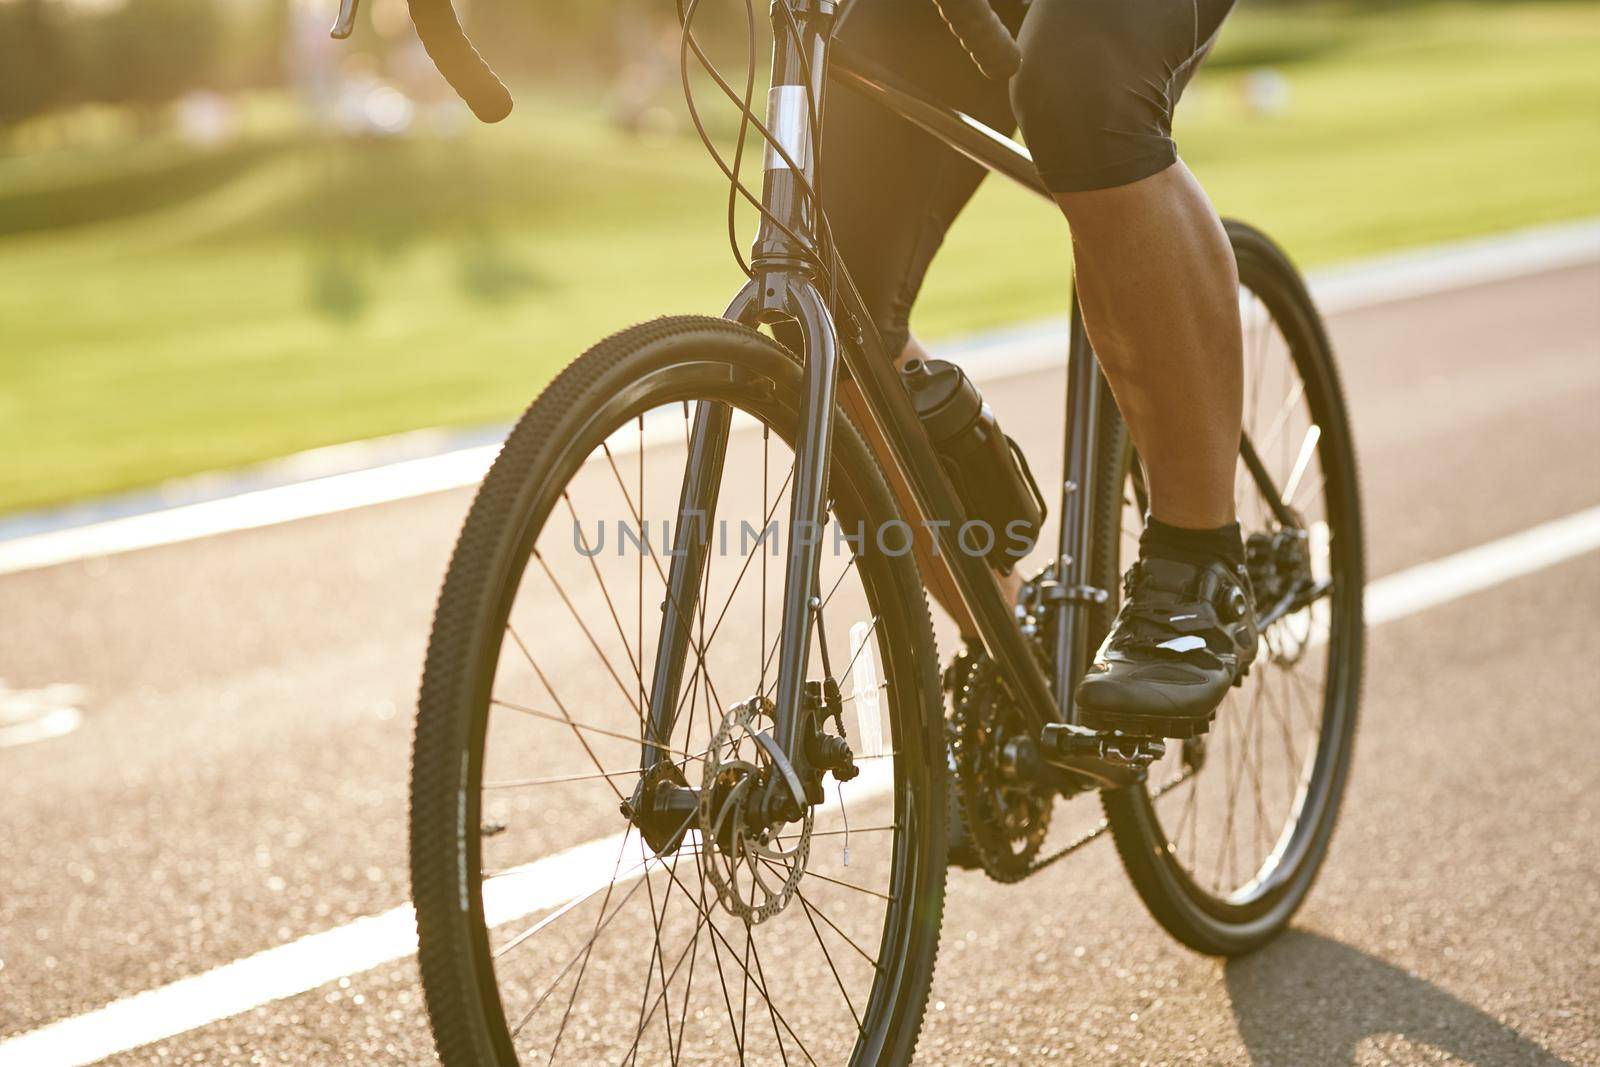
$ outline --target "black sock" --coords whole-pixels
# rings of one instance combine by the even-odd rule
[[[1188,529],[1167,524],[1150,516],[1140,539],[1141,557],[1155,556],[1205,566],[1220,561],[1235,567],[1244,563],[1244,553],[1240,525],[1235,522],[1213,529]]]

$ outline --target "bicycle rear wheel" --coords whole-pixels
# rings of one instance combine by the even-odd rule
[[[1248,677],[1225,699],[1209,734],[1171,747],[1143,784],[1102,794],[1105,811],[1124,866],[1153,916],[1177,939],[1198,951],[1233,955],[1258,947],[1282,929],[1305,899],[1326,854],[1348,774],[1359,704],[1363,657],[1363,537],[1356,464],[1348,418],[1330,344],[1304,284],[1288,258],[1261,233],[1231,221],[1227,228],[1238,260],[1245,347],[1245,432],[1253,442],[1273,485],[1295,515],[1292,526],[1279,522],[1242,460],[1237,479],[1237,508],[1250,553],[1259,612],[1269,612],[1296,580],[1326,583],[1318,600],[1265,626],[1260,653]],[[1120,419],[1110,419],[1102,441],[1097,537],[1096,582],[1116,592],[1122,570],[1135,557],[1146,504],[1140,468]],[[1115,597],[1096,621],[1102,635],[1117,608]]]
[[[641,325],[595,347],[562,373],[521,419],[477,495],[459,541],[438,606],[421,693],[413,762],[411,846],[422,977],[438,1050],[446,1067],[536,1063],[900,1063],[910,1060],[927,997],[937,944],[944,887],[943,745],[935,647],[917,569],[892,538],[857,537],[897,519],[887,486],[855,428],[839,416],[828,489],[838,530],[823,539],[816,626],[832,657],[813,639],[810,678],[837,677],[861,776],[827,786],[828,798],[800,823],[752,832],[724,820],[707,827],[698,806],[671,826],[636,819],[641,766],[671,545],[696,405],[727,405],[733,412],[707,569],[698,596],[679,707],[653,778],[724,802],[743,781],[771,769],[757,734],[772,723],[729,709],[773,691],[783,568],[771,531],[781,534],[801,396],[800,370],[788,351],[756,332],[723,320],[684,317]]]

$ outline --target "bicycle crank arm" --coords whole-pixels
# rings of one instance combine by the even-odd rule
[[[1295,592],[1284,597],[1258,616],[1257,623],[1258,628],[1264,630],[1285,616],[1301,610],[1329,595],[1334,587],[1331,580],[1324,581],[1304,586]]]

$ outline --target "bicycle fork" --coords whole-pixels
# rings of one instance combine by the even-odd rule
[[[827,524],[827,480],[838,372],[838,344],[832,320],[817,291],[803,278],[775,274],[744,289],[725,317],[750,324],[793,319],[805,340],[804,393],[788,522],[772,734],[755,738],[773,756],[789,794],[773,813],[780,818],[798,818],[807,800],[802,777],[807,772],[804,730],[810,727],[802,710],[808,656],[819,599],[817,581],[823,537]],[[652,677],[649,726],[641,755],[643,771],[666,757],[692,644],[692,627],[711,546],[711,535],[731,423],[730,406],[705,400],[696,406],[680,500],[658,650]]]

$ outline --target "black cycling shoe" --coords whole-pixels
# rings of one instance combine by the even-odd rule
[[[1258,640],[1252,592],[1246,571],[1219,561],[1206,566],[1157,557],[1137,561],[1124,578],[1124,603],[1106,639],[1075,694],[1081,724],[1092,729],[1164,738],[1189,738],[1206,732],[1229,686],[1239,684],[1255,657]]]

